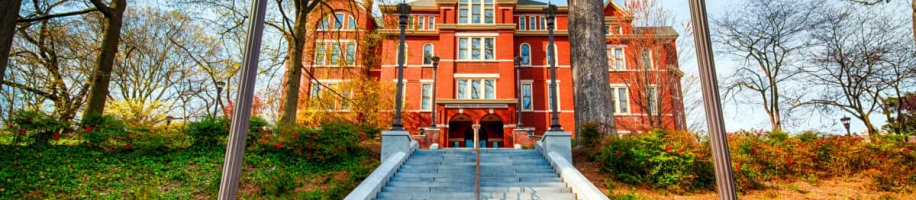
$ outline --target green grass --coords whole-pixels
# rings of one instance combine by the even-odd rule
[[[19,146],[0,145],[0,199],[47,199],[170,199],[215,198],[219,186],[225,148],[202,149],[193,148],[164,151],[138,151],[108,152],[90,147],[54,145],[39,148]],[[374,169],[379,163],[369,157],[367,151],[335,161],[308,160],[296,155],[283,152],[246,152],[243,172],[239,196],[246,199],[278,198],[283,199],[341,199]],[[321,187],[303,187],[307,185],[318,185]]]

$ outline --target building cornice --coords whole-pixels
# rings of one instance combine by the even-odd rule
[[[516,24],[439,24],[438,27],[441,30],[511,30],[516,28]]]
[[[437,98],[436,100],[436,104],[515,104],[517,103],[517,99],[441,99]]]
[[[515,11],[518,12],[542,12],[545,7],[545,5],[517,5]],[[568,7],[566,6],[557,6],[558,10],[558,14],[561,13],[568,13]]]
[[[439,31],[437,30],[406,30],[404,35],[411,36],[437,36],[439,35]],[[383,35],[398,35],[400,34],[400,30],[396,29],[381,29],[377,30]]]
[[[619,21],[630,22],[632,21],[636,18],[632,16],[617,17],[619,16],[605,16],[604,19],[605,22],[621,22]]]
[[[547,30],[517,30],[514,32],[515,36],[548,36],[548,33],[549,34]],[[568,36],[568,31],[566,30],[554,30],[554,35],[557,36]]]
[[[645,37],[650,37],[654,38],[658,40],[674,40],[676,39],[680,36],[676,34],[657,35],[649,36],[645,36],[637,34],[616,34],[614,35],[607,35],[605,39],[625,40],[630,40],[639,39]]]

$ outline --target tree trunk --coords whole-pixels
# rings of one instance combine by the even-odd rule
[[[21,6],[21,0],[6,0],[0,3],[0,27],[0,85],[5,77],[5,72],[8,64],[9,54],[11,50],[13,38],[15,31],[16,23],[19,17],[18,13],[19,13]]]
[[[614,116],[612,111],[611,92],[609,88],[609,81],[608,66],[606,60],[606,45],[604,31],[603,0],[570,0],[568,10],[576,12],[569,12],[569,39],[571,47],[570,55],[572,70],[575,107],[575,127],[578,132],[583,125],[589,123],[600,123],[604,133],[613,135],[617,134]],[[581,144],[579,134],[575,134],[577,144]]]
[[[912,3],[912,9],[913,11],[912,18],[914,38],[914,42],[916,42],[916,0],[913,0]]]
[[[307,12],[301,8],[297,8],[296,19],[290,38],[287,40],[289,44],[290,59],[287,65],[286,80],[284,88],[283,99],[281,104],[280,123],[291,125],[296,123],[299,95],[300,85],[303,67],[303,62],[304,40],[307,27]]]
[[[83,115],[83,121],[95,115],[100,115],[103,113],[109,90],[110,79],[114,61],[118,48],[123,20],[124,13],[127,6],[126,0],[113,0],[109,7],[99,7],[103,12],[107,19],[107,24],[103,38],[101,49],[98,58],[97,63],[92,76],[87,108]]]

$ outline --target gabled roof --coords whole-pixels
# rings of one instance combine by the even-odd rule
[[[679,35],[678,33],[673,27],[669,26],[657,26],[655,27],[634,27],[633,30],[634,34],[637,34],[652,32],[650,33],[660,38],[664,38],[669,37],[677,38]]]
[[[609,5],[610,6],[625,15],[629,16],[631,14],[628,12],[622,7],[615,2],[615,0],[605,0],[607,1],[604,6],[605,9],[607,9]]]

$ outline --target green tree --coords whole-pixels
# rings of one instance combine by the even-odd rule
[[[89,95],[87,100],[88,104],[86,109],[83,113],[83,119],[88,119],[102,114],[109,94],[109,88],[111,76],[121,36],[121,28],[123,24],[124,13],[127,7],[127,0],[113,0],[108,6],[100,0],[89,0],[105,17],[106,21],[101,48],[96,61],[96,65],[91,74]]]

